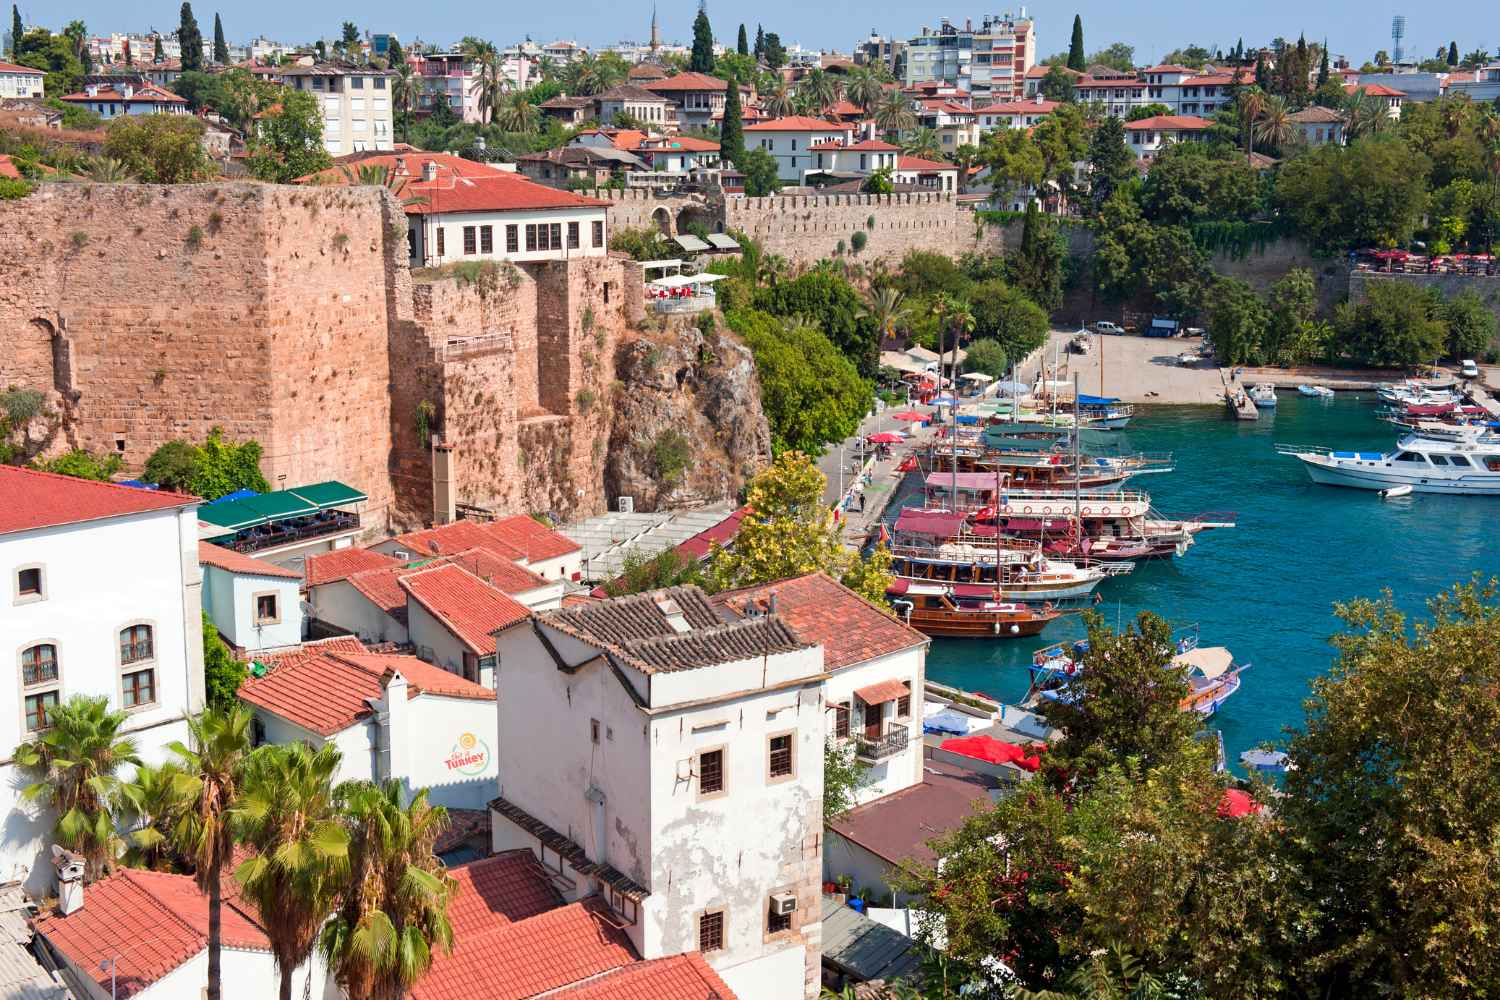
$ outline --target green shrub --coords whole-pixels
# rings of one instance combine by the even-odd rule
[[[862,231],[855,231],[849,240],[854,253],[859,253],[864,249],[868,242],[868,236],[866,232]]]
[[[0,200],[14,200],[26,197],[34,190],[34,185],[27,180],[15,178],[6,178],[0,177]]]
[[[691,444],[686,437],[676,430],[668,430],[661,433],[655,440],[652,450],[653,464],[660,482],[671,486],[681,480],[692,458]]]

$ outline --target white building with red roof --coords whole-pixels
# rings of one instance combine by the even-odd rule
[[[1200,117],[1177,115],[1158,115],[1124,124],[1127,146],[1138,159],[1151,158],[1168,144],[1186,141],[1198,141],[1204,139],[1213,123]]]
[[[1039,95],[1024,100],[1006,101],[977,108],[975,112],[981,131],[1009,128],[1031,128],[1053,113],[1059,106],[1059,102],[1050,101]]]
[[[1196,71],[1184,67],[1164,64],[1147,68],[1134,75],[1086,76],[1074,81],[1077,101],[1095,105],[1112,117],[1125,118],[1134,110],[1156,104],[1166,106],[1171,114],[1183,116],[1211,116],[1232,103],[1236,86],[1253,84],[1253,76],[1246,69]]]
[[[894,145],[877,139],[864,139],[856,142],[836,142],[816,143],[811,146],[812,160],[808,173],[824,173],[834,176],[845,174],[867,175],[883,169],[894,171],[900,150]]]
[[[203,607],[224,639],[241,655],[298,645],[303,639],[303,617],[299,590],[303,579],[299,572],[242,553],[205,542],[199,542],[199,560],[203,580],[202,593]]]
[[[410,655],[368,652],[358,641],[342,638],[306,645],[292,652],[257,658],[255,669],[239,690],[239,699],[253,710],[256,743],[335,745],[343,755],[338,780],[399,780],[411,791],[429,787],[433,802],[455,808],[482,808],[492,795],[498,768],[493,743],[496,731],[495,691]]]
[[[0,654],[13,667],[15,680],[0,691],[0,745],[10,749],[43,733],[55,708],[75,695],[101,696],[128,716],[122,731],[137,742],[142,758],[153,763],[166,759],[169,742],[187,739],[184,715],[198,711],[204,703],[197,497],[96,482],[0,464],[0,603]],[[28,783],[11,763],[0,765],[0,808],[7,817],[0,845],[0,876],[27,881],[34,888],[50,888],[53,875],[45,857],[53,816],[19,801],[19,789]]]
[[[31,67],[0,61],[0,99],[25,99],[40,98],[44,96],[44,71]]]
[[[956,164],[903,155],[898,157],[893,178],[897,183],[917,185],[938,191],[951,193],[956,192],[958,184],[958,168]]]
[[[1344,83],[1344,91],[1350,95],[1361,94],[1367,98],[1377,101],[1385,107],[1388,118],[1400,119],[1403,105],[1408,96],[1405,92],[1381,83],[1355,83]]]
[[[723,78],[696,72],[683,72],[661,79],[644,82],[644,88],[670,101],[675,106],[675,116],[680,128],[709,128],[722,117],[727,98],[728,84]],[[750,88],[741,85],[742,106],[750,97]]]
[[[807,172],[816,170],[814,146],[827,146],[831,143],[848,144],[852,142],[853,127],[806,116],[789,116],[746,125],[743,131],[747,149],[762,149],[772,156],[777,165],[778,177],[784,182],[800,184]]]
[[[84,108],[108,120],[128,115],[189,114],[188,103],[184,98],[150,83],[139,86],[132,82],[123,81],[112,85],[93,83],[86,85],[83,91],[62,96],[61,101]]]

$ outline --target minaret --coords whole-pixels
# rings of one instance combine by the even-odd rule
[[[650,48],[653,55],[657,52],[660,46],[656,6],[653,2],[653,7],[650,32]]]

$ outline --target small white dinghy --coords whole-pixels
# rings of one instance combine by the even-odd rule
[[[1413,492],[1412,486],[1408,484],[1401,484],[1379,491],[1379,496],[1383,499],[1388,499],[1407,496]]]

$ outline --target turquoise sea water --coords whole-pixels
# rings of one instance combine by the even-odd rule
[[[1237,770],[1239,752],[1280,736],[1284,726],[1301,722],[1309,680],[1329,669],[1333,656],[1327,640],[1338,628],[1333,603],[1390,589],[1400,607],[1419,613],[1426,597],[1477,572],[1500,573],[1500,501],[1494,498],[1418,495],[1385,502],[1372,492],[1313,485],[1295,459],[1275,454],[1272,443],[1324,444],[1342,449],[1387,450],[1399,430],[1374,418],[1374,394],[1343,395],[1329,402],[1282,392],[1276,414],[1251,424],[1227,420],[1220,407],[1144,407],[1119,438],[1124,450],[1174,452],[1176,472],[1133,479],[1167,517],[1213,510],[1234,510],[1238,528],[1204,532],[1183,559],[1139,563],[1133,574],[1101,583],[1101,612],[1127,623],[1138,610],[1154,610],[1177,626],[1200,625],[1202,645],[1226,645],[1240,662],[1252,663],[1241,687],[1210,724],[1223,732],[1229,761]],[[1038,638],[995,642],[934,639],[927,667],[931,679],[1016,702],[1027,690],[1027,665],[1035,648],[1082,635],[1079,619],[1065,617]]]

